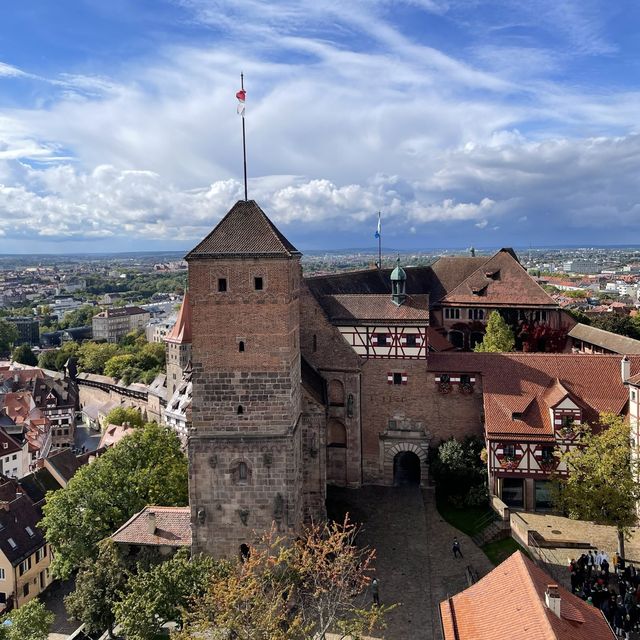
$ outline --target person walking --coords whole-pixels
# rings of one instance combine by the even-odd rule
[[[459,554],[460,558],[464,558],[463,553],[462,555],[460,544],[457,539],[457,537],[454,537],[453,541],[452,550],[454,558],[458,557]]]
[[[373,603],[376,606],[380,606],[379,593],[379,584],[377,578],[374,577],[371,584],[371,587]]]

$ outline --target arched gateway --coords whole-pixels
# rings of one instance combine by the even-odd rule
[[[397,486],[408,485],[425,486],[427,479],[427,458],[428,444],[424,441],[411,442],[402,441],[391,444],[387,441],[384,453],[384,470],[385,484]]]

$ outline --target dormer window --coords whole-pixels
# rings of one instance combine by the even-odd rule
[[[515,420],[522,420],[523,418],[523,413],[521,412],[513,412],[512,415],[512,419]]]
[[[496,270],[498,271],[491,272],[487,272],[485,273],[486,277],[490,279],[495,281],[500,280],[500,270]]]
[[[29,537],[33,538],[35,536],[35,532],[34,531],[30,526],[26,526],[25,529],[25,530],[29,536]]]
[[[478,296],[482,296],[486,295],[487,286],[485,284],[485,286],[477,288],[476,287],[472,288],[472,294]]]
[[[567,415],[565,415],[561,417],[561,426],[564,428],[572,428],[574,423],[574,421],[573,416]]]

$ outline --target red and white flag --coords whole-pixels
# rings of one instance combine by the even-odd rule
[[[237,111],[238,114],[244,117],[245,113],[245,106],[246,90],[242,89],[235,94],[238,100]]]

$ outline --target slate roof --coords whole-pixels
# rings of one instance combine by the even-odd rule
[[[42,467],[36,471],[20,478],[18,482],[24,491],[36,505],[40,504],[44,501],[47,491],[54,491],[63,488],[46,467]]]
[[[190,507],[147,506],[131,518],[116,531],[111,537],[114,542],[119,543],[146,546],[157,546],[166,545],[174,547],[191,545]],[[155,515],[155,523],[151,519]],[[154,525],[153,533],[150,529]]]
[[[185,256],[186,260],[213,257],[255,256],[266,257],[289,257],[301,255],[299,251],[283,236],[254,200],[239,200],[230,210],[217,225],[210,234]]]
[[[394,304],[389,294],[339,294],[324,296],[318,300],[331,321],[336,324],[356,324],[369,321],[381,321],[397,323],[412,323],[423,324],[429,321],[429,300],[427,295],[418,295],[408,296],[403,304],[399,305]]]
[[[435,373],[481,373],[485,418],[485,431],[488,438],[541,441],[554,439],[554,428],[549,410],[567,395],[582,409],[582,421],[596,423],[601,412],[623,413],[628,399],[628,392],[622,381],[620,370],[620,355],[510,353],[496,354],[451,352],[430,354],[427,369]],[[640,373],[640,356],[630,356],[632,376]],[[514,419],[514,413],[523,415]]]
[[[511,249],[501,249],[452,290],[448,292],[442,300],[443,304],[488,305],[495,307],[534,306],[557,307],[557,303],[543,290],[518,262]]]
[[[12,437],[4,431],[5,430],[0,428],[0,457],[20,452],[21,448],[20,444]]]
[[[165,342],[170,342],[180,344],[189,344],[192,342],[191,325],[191,308],[189,301],[188,290],[184,296],[176,322],[170,332],[164,338]]]
[[[561,586],[557,587],[560,597],[560,618],[544,604],[547,586],[558,583],[536,565],[519,550],[475,584],[456,595],[440,603],[440,611],[445,640],[511,640],[515,639],[538,640],[614,640],[616,637],[599,609],[588,604]]]
[[[70,449],[62,449],[53,453],[46,458],[46,464],[50,465],[67,483],[72,478],[75,473],[82,465],[75,454]]]
[[[16,496],[16,491],[21,492],[18,484],[14,481],[8,481],[12,483],[14,498],[9,501],[5,501],[0,504],[0,550],[12,565],[16,566],[23,560],[45,544],[45,539],[43,533],[38,527],[42,514],[27,495],[20,493]],[[26,527],[30,528],[33,535],[28,532]]]
[[[580,340],[608,350],[618,354],[640,354],[640,341],[601,329],[580,323],[578,323],[569,331],[568,335],[575,340]]]

